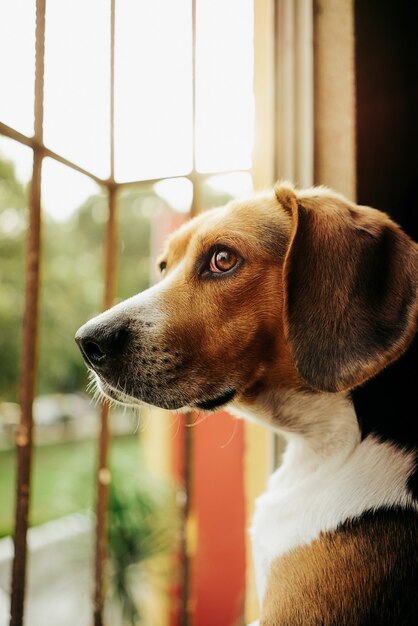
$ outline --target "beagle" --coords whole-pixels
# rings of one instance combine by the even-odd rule
[[[291,626],[418,625],[418,439],[416,343],[418,308],[418,247],[388,216],[374,209],[353,204],[325,187],[299,191],[288,184],[280,184],[271,192],[208,211],[191,220],[170,237],[158,264],[163,279],[150,289],[123,302],[86,323],[75,337],[103,395],[123,403],[146,403],[168,409],[212,410],[225,405],[233,414],[263,423],[286,437],[287,445],[280,468],[269,479],[267,491],[257,499],[251,532],[261,615],[258,623],[264,626]]]

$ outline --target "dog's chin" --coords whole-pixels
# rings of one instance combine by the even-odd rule
[[[232,401],[236,395],[236,389],[229,389],[216,395],[216,396],[194,400],[183,400],[172,398],[161,398],[149,400],[149,399],[140,398],[126,394],[124,391],[114,387],[95,374],[95,380],[97,389],[99,393],[104,399],[121,405],[137,407],[146,405],[173,411],[184,411],[195,410],[212,412],[223,407]]]

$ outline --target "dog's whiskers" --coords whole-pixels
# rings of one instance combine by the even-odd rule
[[[181,421],[180,414],[171,412],[172,417],[175,418],[174,421],[172,421],[171,427],[173,426],[173,422],[176,425],[176,429],[174,433],[172,435],[172,439],[174,439],[178,436],[180,428]]]
[[[190,423],[186,423],[186,426],[189,427],[194,427],[206,420],[208,416],[208,414],[203,414],[197,413],[197,419],[194,421]]]
[[[233,440],[235,436],[237,429],[237,419],[235,418],[233,418],[234,425],[232,433],[228,440],[223,444],[220,446],[222,450],[223,449],[226,448]]]
[[[132,417],[135,418],[136,422],[133,432],[133,434],[137,434],[139,432],[140,420],[141,420],[140,409],[141,408],[137,407],[133,410],[132,415]]]

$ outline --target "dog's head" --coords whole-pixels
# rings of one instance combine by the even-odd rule
[[[188,407],[210,410],[234,400],[250,404],[273,388],[287,390],[303,388],[334,392],[351,389],[374,375],[401,354],[411,341],[416,329],[418,305],[417,295],[418,247],[385,214],[370,208],[356,206],[337,194],[323,188],[297,192],[289,185],[278,185],[274,192],[209,211],[190,221],[171,236],[159,261],[161,281],[146,291],[123,302],[88,322],[77,333],[76,338],[88,366],[95,372],[99,386],[106,395],[123,402],[143,402],[169,409]]]

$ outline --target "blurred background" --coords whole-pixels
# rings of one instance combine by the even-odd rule
[[[326,183],[354,200],[388,211],[413,236],[417,236],[416,185],[418,22],[416,3],[339,0],[75,0],[1,0],[0,9],[0,537],[0,624],[8,624],[16,490],[16,438],[25,383],[21,372],[25,349],[23,335],[28,234],[35,228],[29,217],[38,197],[41,204],[39,323],[35,325],[36,379],[33,407],[34,433],[25,624],[84,626],[93,622],[95,491],[101,408],[87,391],[87,373],[73,339],[76,328],[103,309],[106,273],[106,238],[110,219],[116,218],[114,303],[147,288],[155,279],[154,262],[166,236],[192,214],[272,185],[277,178],[288,178],[300,186]],[[181,416],[162,411],[114,408],[110,417],[108,546],[104,624],[233,626],[255,620],[258,610],[247,534],[256,495],[263,490],[268,473],[279,463],[283,443],[257,425],[245,425],[226,414]],[[39,190],[35,183],[36,162],[41,166]]]

